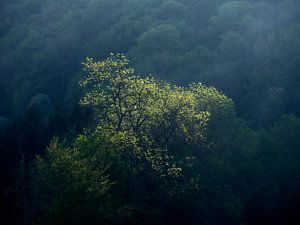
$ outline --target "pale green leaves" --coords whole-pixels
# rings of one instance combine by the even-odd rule
[[[197,176],[187,178],[185,172],[193,168],[193,160],[202,147],[206,145],[207,126],[213,114],[219,111],[229,111],[233,109],[233,103],[214,88],[207,87],[201,84],[194,84],[187,87],[182,87],[150,77],[140,77],[129,64],[129,60],[122,54],[112,54],[107,59],[98,62],[88,57],[83,64],[87,74],[80,82],[81,86],[85,88],[86,92],[80,104],[90,106],[95,114],[96,131],[92,131],[98,136],[102,136],[112,151],[118,150],[119,154],[128,156],[139,165],[133,170],[146,170],[148,174],[152,174],[157,179],[171,178],[175,183],[177,179],[197,180]]]
[[[85,78],[81,80],[80,84],[88,89],[85,96],[81,101],[81,104],[92,106],[101,117],[99,126],[109,128],[116,132],[132,132],[138,137],[140,142],[145,142],[160,147],[166,147],[171,139],[176,136],[190,142],[194,142],[203,141],[205,136],[205,126],[209,119],[210,114],[206,110],[201,111],[199,107],[200,100],[195,92],[195,87],[185,88],[174,85],[149,77],[143,78],[135,74],[133,69],[129,66],[129,60],[122,54],[112,55],[99,63],[88,57],[83,64],[88,74]]]

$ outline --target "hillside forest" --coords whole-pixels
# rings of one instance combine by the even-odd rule
[[[1,0],[0,9],[0,224],[11,225],[238,225],[300,225],[300,0]]]

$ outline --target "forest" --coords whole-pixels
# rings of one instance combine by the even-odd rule
[[[0,224],[7,225],[234,225],[300,225],[300,0],[1,0],[0,7]]]

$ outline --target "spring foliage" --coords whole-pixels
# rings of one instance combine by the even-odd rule
[[[147,209],[149,199],[154,200],[155,204],[161,203],[166,204],[173,198],[184,199],[191,194],[199,191],[201,185],[198,168],[200,160],[210,144],[206,137],[208,126],[213,113],[217,111],[226,115],[226,111],[233,111],[233,105],[231,101],[215,89],[199,84],[193,84],[187,87],[181,87],[150,77],[143,77],[135,73],[128,60],[123,54],[112,54],[108,59],[98,62],[88,57],[83,64],[87,75],[80,81],[80,85],[85,89],[85,94],[79,104],[92,108],[93,113],[93,127],[84,135],[80,135],[72,147],[64,147],[55,141],[50,145],[46,158],[38,158],[36,166],[36,175],[40,189],[40,193],[48,203],[42,206],[44,216],[40,221],[47,221],[51,224],[55,224],[55,218],[63,214],[64,221],[75,223],[70,217],[76,212],[82,223],[87,220],[86,214],[90,217],[89,221],[113,223],[116,219],[126,221],[137,216],[140,210],[144,213],[161,215],[162,208],[158,205],[152,209]],[[130,194],[133,190],[142,194],[137,200]],[[81,201],[90,206],[81,211]],[[101,210],[95,209],[96,202],[102,203]]]

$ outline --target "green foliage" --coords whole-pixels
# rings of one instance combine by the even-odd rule
[[[189,159],[193,158],[193,151],[179,151],[173,147],[179,144],[192,147],[205,145],[205,129],[210,115],[208,111],[200,109],[199,95],[196,94],[197,90],[201,93],[202,85],[195,85],[189,88],[180,87],[163,82],[150,77],[142,78],[135,74],[134,70],[129,66],[129,62],[123,54],[112,55],[110,57],[100,62],[96,62],[89,58],[85,61],[84,65],[88,75],[81,81],[81,85],[87,88],[88,91],[80,104],[91,106],[95,112],[96,132],[102,135],[105,134],[107,139],[117,148],[126,150],[143,164],[140,169],[150,168],[149,172],[153,174],[154,179],[167,177],[180,178],[184,177],[185,169]]]
[[[235,116],[232,101],[215,89],[201,84],[193,84],[188,87],[181,87],[149,77],[143,78],[135,73],[127,58],[121,54],[112,54],[108,59],[98,62],[88,57],[83,64],[87,75],[79,82],[87,91],[80,103],[93,109],[94,115],[93,123],[94,129],[89,130],[89,134],[79,136],[73,147],[64,147],[56,141],[49,147],[46,157],[37,159],[35,176],[40,202],[41,224],[44,220],[54,225],[59,219],[73,223],[91,221],[105,221],[109,224],[117,222],[122,223],[128,222],[135,223],[148,214],[158,218],[149,224],[162,223],[165,214],[170,210],[168,205],[183,203],[194,197],[197,198],[207,191],[206,185],[211,186],[210,181],[205,179],[203,158],[212,163],[210,167],[219,167],[220,163],[214,164],[226,159],[213,156],[206,150],[213,150],[214,143],[212,137],[207,135],[207,127],[212,132],[222,128],[210,125],[234,120]],[[194,207],[200,210],[203,206],[193,201],[186,207]],[[88,208],[82,208],[80,204],[85,204]],[[239,206],[233,206],[232,213]],[[223,210],[227,207],[224,203]]]
[[[254,224],[293,224],[292,219],[299,218],[299,150],[300,80],[300,19],[299,14],[300,2],[296,0],[53,0],[2,0],[0,7],[0,130],[0,223],[8,223],[7,218],[14,218],[17,224],[36,222],[43,224],[192,224]],[[24,173],[22,182],[26,183],[27,164],[36,154],[41,155],[37,161],[33,176],[35,180],[29,189],[35,191],[32,220],[28,221],[26,215],[16,216],[27,210],[17,210],[18,198],[13,186],[17,165],[21,155]],[[44,149],[52,135],[71,137],[67,145],[54,140],[44,156]],[[134,70],[125,56],[120,53],[105,59],[109,52],[124,52],[134,66]],[[87,56],[92,56],[83,63],[86,71],[81,71],[80,63]],[[77,85],[84,72],[86,76],[81,81],[82,89]],[[29,199],[22,195],[20,206]],[[91,124],[86,123],[93,117]],[[27,190],[26,184],[21,190]]]
[[[93,113],[92,127],[87,130],[85,135],[79,135],[70,147],[55,140],[50,146],[45,157],[38,157],[32,174],[33,206],[38,213],[35,217],[40,224],[72,223],[77,224],[104,223],[109,224],[139,224],[140,219],[147,220],[145,224],[174,224],[171,217],[175,216],[178,221],[194,224],[200,221],[204,224],[214,224],[224,220],[228,224],[241,224],[244,216],[250,224],[254,200],[264,194],[261,210],[270,210],[266,205],[270,204],[276,209],[280,207],[280,198],[275,201],[269,200],[279,195],[281,185],[285,186],[284,192],[293,197],[299,186],[297,142],[299,123],[298,118],[287,116],[269,130],[258,132],[252,130],[241,120],[236,117],[233,102],[214,88],[195,83],[183,88],[154,78],[137,75],[124,54],[112,54],[107,58],[98,62],[88,57],[83,64],[86,76],[79,82],[86,92],[80,103],[92,109]],[[265,188],[275,185],[272,193],[265,193]]]
[[[5,2],[1,10],[1,22],[0,33],[2,30],[0,54],[5,56],[0,59],[0,70],[3,78],[0,83],[1,91],[0,109],[3,116],[13,115],[18,117],[26,108],[31,98],[39,93],[47,94],[53,103],[66,111],[71,108],[64,103],[68,98],[65,93],[74,83],[70,82],[80,71],[79,63],[87,55],[102,59],[110,52],[126,52],[138,71],[144,73],[152,73],[161,78],[183,84],[199,82],[216,87],[232,98],[236,103],[238,112],[246,119],[256,125],[262,120],[256,115],[271,110],[272,105],[260,109],[256,106],[265,103],[262,96],[267,88],[282,88],[288,92],[288,100],[281,100],[281,104],[285,110],[278,110],[280,115],[272,118],[266,125],[270,125],[285,112],[299,114],[299,96],[296,91],[299,86],[297,63],[299,52],[299,18],[296,10],[299,6],[299,2],[295,0],[264,1],[208,0],[195,1],[171,0],[147,0],[139,1],[101,0],[53,1],[23,0],[13,2]]]
[[[104,205],[107,200],[107,194],[112,184],[106,172],[107,168],[98,165],[96,159],[91,155],[87,156],[77,147],[70,149],[62,147],[55,139],[49,147],[45,158],[38,158],[36,161],[36,172],[35,176],[38,186],[36,195],[38,196],[37,203],[41,209],[41,224],[80,224],[95,220],[101,212],[101,205]],[[103,220],[106,218],[100,218]]]
[[[199,143],[204,140],[205,134],[205,127],[209,119],[209,113],[205,110],[201,111],[199,107],[199,99],[196,93],[197,89],[196,85],[191,88],[183,88],[150,78],[142,78],[134,74],[134,70],[128,66],[128,61],[124,55],[116,54],[101,62],[96,62],[88,58],[84,64],[85,68],[88,74],[81,82],[82,86],[89,88],[87,93],[81,102],[83,105],[91,105],[96,113],[99,124],[97,130],[108,129],[114,132],[126,132],[133,133],[141,144],[146,143],[153,146],[165,148],[171,140],[179,137],[188,142]],[[199,86],[199,90],[203,86]]]

